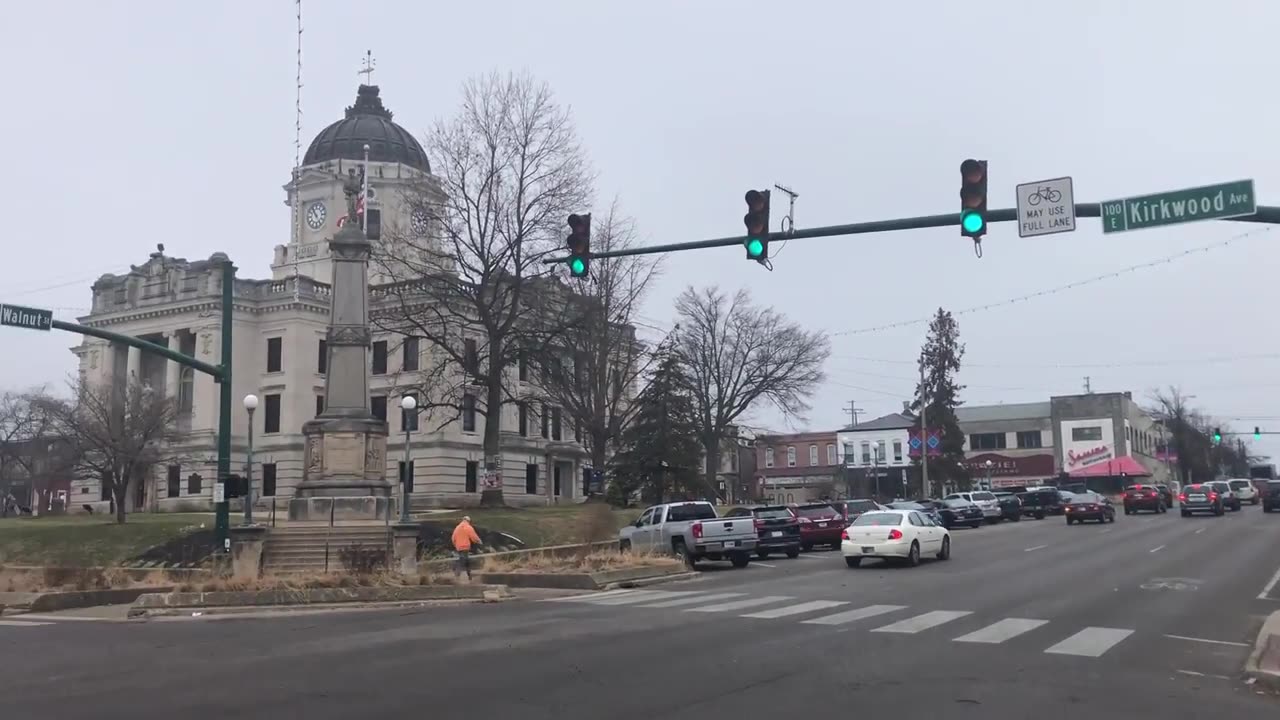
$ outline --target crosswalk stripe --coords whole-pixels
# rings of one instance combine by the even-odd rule
[[[0,626],[17,627],[32,627],[52,624],[53,623],[47,622],[22,621],[10,620],[0,620]]]
[[[1087,657],[1098,657],[1132,634],[1134,630],[1099,627],[1087,627],[1044,651],[1048,654],[1057,654]]]
[[[640,591],[626,595],[603,598],[595,600],[583,600],[583,602],[595,605],[604,606],[612,606],[629,604],[653,600],[661,600],[671,598],[683,594],[665,591]]]
[[[917,633],[946,623],[971,614],[971,611],[941,611],[932,611],[881,627],[873,629],[872,632],[912,634]]]
[[[791,596],[763,596],[761,597],[751,598],[689,609],[685,612],[725,612],[742,609],[755,606],[781,602],[793,599]]]
[[[955,642],[986,643],[997,644],[1018,636],[1047,624],[1046,620],[1015,618],[1006,618],[974,632],[955,638]]]
[[[581,602],[587,599],[597,599],[635,593],[637,591],[633,589],[620,589],[603,592],[598,592],[582,593],[569,596],[551,598],[543,600],[543,602]]]
[[[844,601],[838,601],[818,600],[742,615],[742,617],[766,619],[772,619],[811,612],[849,604]]]
[[[650,608],[669,608],[715,601],[737,597],[741,597],[744,593],[730,592],[725,593],[703,594],[696,594],[691,597],[686,597],[649,604],[645,604],[639,605],[639,607]]]
[[[802,624],[828,625],[829,626],[840,625],[905,609],[908,606],[892,605],[873,605],[808,620],[802,621]]]

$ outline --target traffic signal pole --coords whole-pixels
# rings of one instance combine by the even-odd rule
[[[769,240],[775,241],[863,234],[942,227],[957,227],[960,221],[960,213],[953,213],[817,227],[768,234]],[[745,235],[704,240],[630,248],[593,253],[592,257],[602,258],[652,254],[721,247],[743,246]],[[1256,214],[1230,218],[1224,221],[1280,224],[1280,206],[1258,206]],[[1013,222],[1017,220],[1017,208],[987,210],[985,219],[989,222]],[[1077,203],[1075,207],[1076,217],[1101,217],[1100,203]],[[563,263],[569,258],[558,257],[543,259],[544,264]]]

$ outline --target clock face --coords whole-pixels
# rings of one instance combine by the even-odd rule
[[[318,230],[324,226],[326,217],[326,208],[323,202],[313,202],[307,207],[306,214],[306,220],[309,227],[313,230]]]
[[[411,216],[411,229],[414,234],[418,236],[425,236],[428,230],[429,220],[427,214],[420,210],[414,210]]]

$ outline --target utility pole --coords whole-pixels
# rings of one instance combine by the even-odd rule
[[[928,438],[926,426],[927,406],[927,387],[925,383],[925,364],[921,361],[920,368],[921,386],[920,409],[921,466],[922,470],[922,478],[921,499],[927,498],[929,480],[928,479]]]
[[[1083,380],[1084,380],[1083,386],[1085,394],[1092,394],[1091,385],[1091,376],[1084,376]]]
[[[850,414],[852,422],[852,426],[856,427],[859,423],[859,415],[863,413],[863,409],[856,407],[856,403],[854,400],[850,400],[847,410]]]

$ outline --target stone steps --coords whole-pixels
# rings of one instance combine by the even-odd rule
[[[366,525],[349,526],[299,526],[276,528],[267,536],[263,557],[263,569],[265,573],[276,574],[308,572],[324,572],[326,565],[326,547],[329,571],[336,571],[344,568],[343,551],[357,546],[372,553],[383,553],[388,547],[388,531],[384,525]]]

